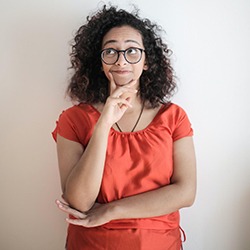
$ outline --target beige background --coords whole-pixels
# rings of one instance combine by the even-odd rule
[[[156,0],[149,2],[138,0],[133,2],[140,7],[142,16],[147,17],[161,24],[166,31],[166,38],[174,52],[173,61],[179,80],[180,89],[174,101],[185,108],[194,126],[198,168],[198,190],[196,204],[191,208],[182,210],[182,226],[188,235],[185,250],[247,250],[250,245],[249,237],[250,227],[249,215],[250,199],[250,138],[249,125],[250,105],[249,101],[250,83],[249,69],[250,61],[250,2],[246,0],[230,1],[223,0],[202,1],[190,0],[164,1]],[[69,60],[69,43],[75,31],[85,19],[90,10],[96,9],[99,1],[95,0],[76,1],[56,0],[5,0],[0,0],[0,106],[0,197],[1,201],[0,222],[0,250],[59,250],[64,248],[66,225],[63,214],[56,209],[53,201],[60,196],[60,187],[55,146],[50,134],[61,111],[72,104],[64,98],[64,91],[67,84]],[[122,0],[119,6],[129,8],[129,1]]]

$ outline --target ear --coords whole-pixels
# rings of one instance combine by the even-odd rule
[[[146,60],[143,67],[143,70],[148,70],[148,66]]]

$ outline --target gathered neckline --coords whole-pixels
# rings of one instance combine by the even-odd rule
[[[154,117],[148,125],[144,128],[143,129],[131,132],[127,131],[123,131],[121,132],[117,130],[112,127],[111,126],[111,131],[117,134],[126,135],[133,135],[143,133],[149,129],[150,129],[150,128],[155,122],[156,118],[160,115],[162,110],[166,107],[166,104],[161,104],[161,106]],[[99,110],[92,105],[90,104],[85,104],[83,105],[87,105],[100,116],[101,114]]]

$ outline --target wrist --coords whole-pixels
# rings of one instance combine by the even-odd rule
[[[107,123],[101,119],[99,119],[96,124],[95,129],[99,129],[103,132],[109,132],[112,126],[112,125]]]

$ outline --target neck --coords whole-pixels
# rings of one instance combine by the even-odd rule
[[[140,106],[140,112],[138,117],[131,131],[131,133],[132,131],[133,133],[136,128],[139,122],[143,112],[144,107],[144,103],[143,102]],[[135,115],[135,109],[133,109],[130,113],[132,114],[127,113],[128,115],[128,116],[132,117],[130,116],[134,117]],[[115,124],[120,132],[124,132],[123,131],[119,125],[118,126],[118,122],[115,123]],[[132,118],[128,119],[131,120],[131,119]]]
[[[132,113],[134,111],[138,111],[136,110],[141,109],[142,105],[142,101],[139,95],[135,94],[125,93],[127,94],[125,94],[121,97],[126,99],[127,98],[131,99],[130,100],[130,104],[131,102],[132,107],[127,109],[126,113]]]

